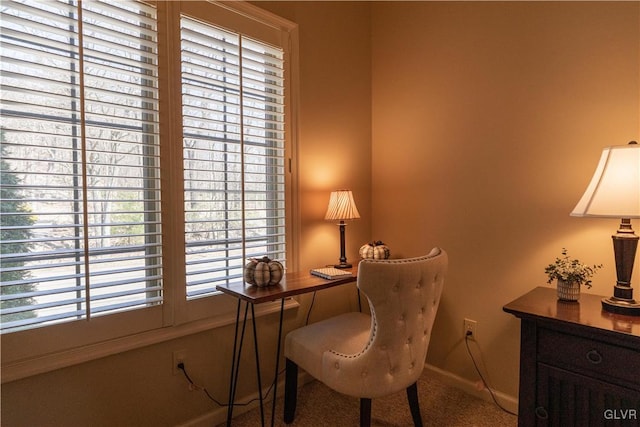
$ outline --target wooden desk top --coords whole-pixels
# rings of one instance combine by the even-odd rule
[[[354,282],[358,279],[355,274],[353,276],[330,280],[325,279],[312,275],[308,272],[297,272],[295,273],[286,273],[281,282],[277,285],[266,287],[258,287],[245,283],[231,286],[217,285],[216,289],[221,292],[253,304],[257,304],[272,301],[297,295],[316,291]]]
[[[601,300],[606,297],[590,294],[582,293],[578,302],[558,301],[556,287],[548,287],[538,287],[504,306],[503,310],[520,318],[534,317],[543,318],[584,325],[608,331],[629,334],[640,338],[640,316],[630,316],[611,313],[602,309]]]

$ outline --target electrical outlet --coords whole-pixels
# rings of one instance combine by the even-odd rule
[[[469,319],[465,318],[464,321],[464,328],[463,330],[464,336],[471,340],[475,340],[476,336],[477,322],[474,320]]]
[[[181,369],[177,367],[181,363],[185,363],[187,355],[187,351],[183,349],[184,350],[177,350],[173,352],[172,363],[172,371],[174,375],[181,373]]]

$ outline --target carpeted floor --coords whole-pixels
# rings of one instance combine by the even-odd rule
[[[517,425],[517,417],[505,412],[493,404],[469,395],[460,390],[429,377],[426,370],[418,384],[421,413],[425,427],[458,427],[507,426],[512,427]],[[307,384],[299,390],[295,422],[289,425],[295,427],[340,427],[359,426],[359,400],[354,398],[336,393],[317,381]],[[372,427],[399,427],[413,426],[405,391],[386,397],[372,400]],[[254,427],[260,425],[260,409],[254,409],[233,419],[233,427]],[[276,407],[275,426],[284,426],[282,419],[283,404],[282,391],[280,391]],[[269,425],[271,413],[271,402],[265,408],[266,425]]]

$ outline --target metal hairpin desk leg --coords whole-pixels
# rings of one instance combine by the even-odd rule
[[[231,423],[239,373],[239,368],[244,339],[249,302],[245,303],[245,308],[242,329],[240,335],[240,342],[238,346],[238,335],[240,308],[241,300],[239,300],[237,310],[232,361],[230,386],[226,425],[230,427]],[[256,329],[254,307],[251,303],[252,319],[252,324],[254,336],[255,350],[256,370],[258,381],[258,385],[261,415],[261,426],[264,427],[264,423],[263,402],[261,382]]]
[[[227,414],[227,426],[230,427],[231,423],[236,390],[239,373],[239,367],[243,344],[249,303],[245,303],[245,310],[243,320],[243,325],[239,336],[240,340],[238,345],[238,333],[241,301],[239,299],[237,309],[231,372],[231,377],[229,393],[229,404]],[[277,396],[277,388],[279,372],[279,363],[281,352],[281,342],[283,325],[284,299],[281,299],[281,305],[280,309],[276,361],[274,379],[274,391],[272,405],[271,421],[270,426],[274,427]],[[258,345],[255,317],[254,306],[255,305],[251,304],[252,323],[254,338],[256,369],[258,385],[261,416],[261,425],[264,427],[264,410],[260,369]]]
[[[248,306],[245,306],[245,310],[239,350],[238,349],[238,335],[241,300],[238,298],[234,337],[234,343],[232,355],[232,363],[230,377],[230,383],[227,413],[227,427],[231,426],[231,422],[234,405],[236,387],[237,385],[238,373],[239,369],[238,368],[245,330],[247,313]]]
[[[274,390],[272,406],[271,423],[271,427],[274,427],[274,420],[276,405],[277,395],[277,391],[279,368],[279,363],[281,351],[281,341],[283,321],[284,302],[284,298],[281,299],[281,303],[279,321],[278,339],[277,344],[276,360],[274,382]]]
[[[252,323],[254,340],[256,368],[258,388],[259,400],[261,420],[261,426],[264,427],[264,413],[263,398],[261,380],[259,357],[258,343],[256,325],[256,321],[254,309],[254,305],[252,303],[251,305]]]

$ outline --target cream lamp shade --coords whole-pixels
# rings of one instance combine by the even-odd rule
[[[325,220],[340,220],[359,219],[360,215],[357,208],[351,190],[338,190],[331,193],[327,211],[325,215]]]
[[[570,216],[590,217],[640,218],[640,145],[636,144],[608,147],[604,149],[591,181],[582,197],[571,213]]]

